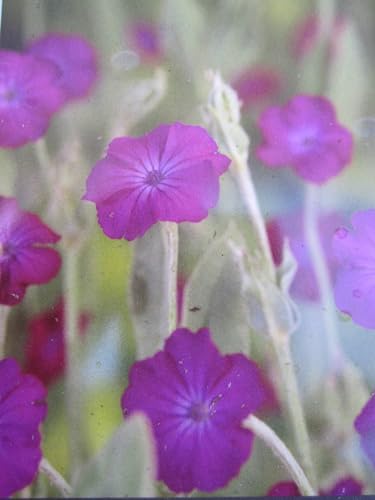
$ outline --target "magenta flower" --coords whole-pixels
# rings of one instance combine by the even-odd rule
[[[307,56],[316,45],[318,40],[319,30],[319,17],[314,14],[312,14],[303,19],[296,27],[295,31],[292,33],[291,46],[291,51],[296,60],[300,60]],[[328,49],[330,58],[335,57],[337,42],[346,24],[345,19],[341,16],[337,16],[334,21],[332,30],[330,34]]]
[[[252,106],[264,105],[276,97],[281,91],[282,84],[280,75],[274,69],[259,67],[254,67],[249,69],[248,69],[238,76],[233,83],[234,90],[236,90],[241,101],[244,109],[250,108]]]
[[[341,311],[351,316],[354,322],[366,328],[375,328],[375,242],[374,238],[375,224],[375,209],[355,212],[351,217],[352,231],[342,227],[336,231],[333,241],[333,248],[339,263],[334,290],[336,305]]]
[[[291,251],[297,262],[298,268],[290,289],[291,295],[298,299],[312,301],[319,301],[319,289],[312,264],[308,246],[305,239],[302,212],[298,212],[290,214],[272,219],[267,222],[267,232],[275,265],[281,265],[283,244],[284,238],[288,239]],[[335,277],[338,263],[331,247],[332,237],[337,229],[343,222],[342,218],[336,213],[327,214],[320,217],[318,226],[322,246],[325,254],[332,281]]]
[[[201,329],[195,334],[186,329],[178,329],[166,340],[164,349],[152,357],[135,363],[130,370],[129,384],[122,397],[121,405],[125,416],[137,411],[143,411],[151,421],[157,445],[159,476],[173,492],[189,492],[195,489],[210,492],[224,486],[239,473],[241,467],[249,457],[252,448],[253,434],[240,425],[244,418],[259,409],[268,397],[260,372],[254,363],[241,354],[221,355],[211,340],[209,329]]]
[[[163,52],[160,35],[160,28],[155,24],[150,22],[138,20],[131,25],[129,31],[129,41],[131,46],[145,62],[158,62],[163,56]]]
[[[40,439],[39,426],[46,417],[47,407],[45,402],[46,392],[43,386],[37,379],[30,375],[23,375],[16,361],[8,358],[0,361],[0,490],[0,497],[7,497],[31,483],[36,475],[42,455],[40,447]]]
[[[56,276],[61,266],[61,260],[57,251],[46,246],[58,241],[60,237],[41,221],[37,215],[21,210],[15,198],[0,197],[0,304],[9,305],[16,305],[22,300],[28,285],[46,283]]]
[[[111,238],[122,238],[132,240],[143,235],[147,229],[158,221],[168,221],[181,222],[185,221],[198,222],[206,217],[210,208],[214,207],[217,202],[219,193],[219,176],[228,169],[230,160],[225,156],[218,153],[216,144],[202,127],[176,123],[169,125],[161,125],[141,138],[124,137],[115,139],[109,145],[106,157],[95,165],[87,180],[87,189],[83,199],[96,202],[98,220],[105,234]]]
[[[259,160],[269,167],[276,168],[291,166],[297,175],[306,181],[318,184],[322,184],[340,173],[343,168],[351,161],[353,145],[351,133],[337,122],[334,107],[325,97],[299,95],[294,97],[284,107],[270,107],[262,113],[258,122],[263,138],[263,143],[257,148],[257,156]]]
[[[63,90],[66,100],[72,100],[84,98],[89,94],[98,76],[98,67],[97,58],[95,50],[89,42],[83,36],[60,33],[49,33],[38,38],[29,45],[28,51],[41,59],[49,61],[55,64],[59,72],[58,86]]]
[[[287,497],[291,496],[296,497],[302,496],[299,490],[297,485],[292,481],[283,481],[273,485],[266,494],[266,496],[275,497]]]
[[[375,468],[375,392],[371,397],[355,420],[354,426],[360,437],[360,443],[363,449],[368,457],[374,468]]]
[[[363,484],[358,481],[354,478],[350,476],[345,476],[336,482],[332,487],[327,490],[321,490],[319,493],[324,496],[340,496],[338,497],[344,496],[361,495],[363,488]]]
[[[58,73],[56,66],[46,61],[42,61],[30,55],[4,50],[0,50],[0,147],[9,148],[14,148],[22,146],[27,143],[35,141],[45,134],[52,116],[60,107],[64,99],[64,95],[57,85]]]
[[[28,331],[28,336],[25,351],[25,371],[36,376],[47,386],[56,381],[64,373],[66,362],[65,340],[64,317],[64,306],[61,299],[54,307],[35,316],[30,320],[27,327]],[[89,323],[89,315],[86,313],[81,313],[79,317],[79,330],[82,335],[84,333]]]

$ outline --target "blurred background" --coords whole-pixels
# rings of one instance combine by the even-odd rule
[[[236,88],[243,103],[242,122],[251,139],[251,150],[259,143],[256,119],[266,106],[284,102],[297,93],[324,94],[335,103],[339,120],[352,131],[355,141],[354,161],[340,176],[321,189],[321,212],[337,211],[345,217],[355,210],[374,207],[375,101],[373,97],[374,79],[373,59],[375,40],[375,3],[371,0],[230,0],[4,0],[1,25],[1,48],[22,51],[30,41],[47,32],[78,33],[86,37],[96,49],[100,66],[100,76],[94,91],[87,100],[70,105],[54,118],[47,136],[47,145],[54,163],[56,198],[76,202],[84,194],[85,179],[92,166],[102,155],[110,139],[121,134],[139,135],[150,130],[159,123],[176,121],[201,124],[201,107],[206,103],[209,86],[206,76],[207,69],[219,70],[225,80]],[[122,419],[119,401],[125,386],[128,368],[134,360],[135,345],[128,298],[133,249],[132,243],[106,239],[95,221],[94,206],[85,206],[75,214],[88,220],[89,231],[80,262],[80,309],[90,314],[90,323],[81,346],[81,392],[88,456],[99,450]],[[16,196],[23,207],[38,213],[57,231],[61,230],[59,208],[51,202],[33,147],[26,146],[18,150],[0,151],[0,195]],[[316,395],[324,384],[327,364],[322,347],[322,328],[318,303],[298,301],[302,319],[298,331],[293,334],[293,349],[305,404],[313,420],[318,414]],[[220,203],[208,220],[196,226],[186,224],[181,227],[181,273],[186,279],[215,231],[221,231],[230,217],[246,226],[243,209],[229,179],[223,181]],[[289,169],[267,170],[250,154],[252,173],[265,219],[302,210],[303,184]],[[50,309],[61,298],[61,282],[55,279],[51,284],[29,289],[23,303],[11,311],[8,352],[22,361],[29,319],[36,314]],[[51,463],[63,473],[67,470],[67,433],[63,407],[64,383],[59,379],[49,389],[49,418],[44,429],[44,450]],[[220,494],[231,495],[263,495],[269,485],[284,475],[268,451],[257,444],[255,454],[236,481]],[[340,314],[340,330],[345,350],[364,375],[369,390],[375,389],[375,333],[356,326],[347,318]],[[317,37],[319,18],[331,19],[329,54],[322,55]],[[258,339],[252,349],[255,357],[262,357],[262,341]],[[264,474],[259,473],[257,462],[271,464]],[[273,425],[282,433],[282,424],[275,415]],[[39,488],[48,488],[40,479]]]

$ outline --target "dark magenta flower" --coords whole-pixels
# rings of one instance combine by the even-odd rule
[[[64,307],[63,302],[61,299],[54,307],[35,316],[29,321],[27,328],[28,334],[25,351],[25,372],[35,375],[47,386],[57,380],[65,371],[66,360],[65,341],[64,318]],[[81,334],[85,332],[89,322],[89,315],[86,313],[81,313],[79,317],[79,330]]]
[[[359,414],[355,420],[354,426],[360,437],[360,443],[363,449],[368,457],[374,468],[375,468],[375,393],[374,393]]]
[[[319,16],[312,14],[302,20],[296,27],[292,34],[291,45],[291,54],[298,60],[300,60],[307,56],[316,45],[318,41],[319,31]],[[331,58],[335,56],[337,46],[337,42],[341,35],[346,24],[344,16],[338,15],[334,20],[333,26],[328,43],[328,47],[329,55]]]
[[[374,238],[375,224],[375,209],[355,212],[351,218],[352,230],[342,227],[337,230],[333,239],[333,249],[339,262],[335,285],[335,301],[338,308],[343,312],[350,315],[355,323],[367,328],[375,328],[375,242]]]
[[[224,486],[239,473],[241,467],[250,456],[254,435],[240,425],[245,417],[256,411],[266,402],[268,395],[259,368],[242,354],[221,355],[211,340],[209,329],[201,329],[195,334],[186,329],[178,329],[166,340],[164,349],[152,357],[135,363],[129,372],[129,384],[122,397],[121,405],[125,416],[137,411],[143,411],[151,421],[157,445],[159,476],[172,491],[188,493],[194,489],[210,492]]]
[[[273,485],[266,494],[266,496],[275,497],[301,496],[302,496],[299,490],[297,485],[292,481],[283,481]]]
[[[358,481],[354,478],[350,476],[346,476],[337,481],[332,487],[327,490],[321,490],[319,495],[338,496],[344,496],[361,495],[363,490],[363,484]]]
[[[145,62],[158,62],[163,56],[163,52],[160,35],[160,27],[153,23],[141,20],[138,20],[129,26],[129,42],[131,46]]]
[[[98,220],[105,234],[111,238],[122,238],[132,240],[143,235],[149,227],[159,221],[189,222],[198,222],[206,217],[210,208],[214,207],[217,202],[219,193],[219,176],[227,170],[230,161],[226,156],[219,154],[215,143],[203,128],[179,123],[168,125],[161,125],[141,138],[124,137],[115,139],[109,145],[106,157],[95,165],[87,180],[87,189],[83,199],[96,202]]]
[[[354,478],[350,476],[345,476],[337,481],[334,485],[326,490],[320,490],[318,494],[325,496],[341,496],[362,495],[363,484],[358,481]],[[296,484],[292,481],[278,482],[270,488],[265,496],[283,497],[294,496],[302,496]]]
[[[258,123],[264,140],[257,150],[257,156],[259,160],[269,167],[276,168],[291,166],[298,176],[307,181],[317,184],[322,184],[340,173],[343,168],[351,162],[353,145],[351,133],[337,122],[334,107],[325,97],[299,95],[292,98],[288,103],[281,107],[270,107],[261,114]]]
[[[39,431],[39,426],[46,417],[47,409],[45,401],[46,391],[42,384],[34,376],[22,374],[16,361],[8,358],[0,361],[0,472],[0,497],[7,497],[31,483],[36,475],[42,455],[40,445],[41,437]]]
[[[0,147],[11,148],[20,147],[27,143],[35,141],[45,134],[52,116],[60,107],[64,100],[64,95],[57,85],[58,73],[56,66],[47,61],[42,61],[30,55],[0,49]]]
[[[237,77],[233,83],[233,87],[236,91],[242,103],[244,110],[253,106],[263,105],[274,99],[281,91],[282,84],[280,74],[273,69],[260,67],[254,67],[246,70]]]
[[[0,304],[9,305],[18,304],[23,298],[28,285],[46,283],[56,276],[61,266],[61,259],[57,251],[47,246],[56,242],[61,238],[41,221],[37,215],[21,210],[15,198],[0,197]]]
[[[78,99],[86,97],[90,92],[98,76],[98,67],[97,58],[95,50],[92,46],[86,39],[79,35],[75,35],[59,33],[49,33],[38,38],[29,45],[28,51],[41,59],[49,61],[55,64],[59,72],[58,86],[63,90],[66,100]]]
[[[292,214],[276,217],[268,221],[266,227],[269,240],[274,261],[276,265],[281,265],[283,244],[284,238],[288,239],[291,251],[297,262],[298,268],[290,289],[292,296],[299,299],[313,301],[319,300],[319,290],[304,233],[302,212],[298,212]],[[331,247],[332,238],[335,232],[343,223],[343,219],[336,213],[332,213],[320,216],[318,225],[321,242],[326,258],[332,281],[335,277],[338,263]]]

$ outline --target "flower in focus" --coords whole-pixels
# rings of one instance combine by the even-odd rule
[[[290,291],[292,296],[298,299],[312,301],[319,301],[319,290],[310,256],[309,249],[305,240],[302,214],[298,211],[297,213],[276,217],[268,221],[266,227],[272,253],[274,261],[277,266],[281,264],[284,237],[288,239],[291,251],[297,262],[298,266],[296,274],[292,283]],[[320,216],[318,226],[321,242],[325,255],[332,281],[333,281],[336,273],[337,265],[337,260],[332,250],[331,245],[332,237],[337,229],[343,223],[343,219],[336,213],[333,213]]]
[[[295,31],[292,33],[291,46],[291,52],[295,59],[300,60],[309,54],[317,43],[319,34],[319,17],[313,14],[303,19],[296,27]],[[343,16],[338,16],[334,19],[333,28],[330,34],[329,44],[328,46],[329,54],[331,58],[335,55],[337,42],[346,24]]]
[[[17,304],[22,300],[28,285],[46,283],[56,276],[61,266],[61,258],[57,251],[46,246],[58,242],[60,237],[41,221],[37,215],[21,210],[15,198],[0,197],[0,304],[13,305]]]
[[[266,401],[268,389],[264,387],[262,376],[256,365],[242,354],[221,355],[211,340],[209,329],[201,329],[195,334],[186,329],[178,329],[166,340],[164,349],[152,357],[135,363],[130,370],[129,385],[123,394],[121,403],[124,416],[139,411],[144,412],[151,421],[157,444],[159,470],[158,475],[173,492],[189,492],[195,489],[210,492],[224,486],[239,473],[241,467],[249,457],[252,448],[253,434],[240,425],[244,418],[261,408]]]
[[[59,72],[58,86],[63,90],[66,100],[72,100],[84,98],[89,94],[98,76],[98,66],[96,52],[89,42],[83,36],[60,33],[50,33],[44,35],[29,44],[28,51],[39,58],[49,61],[55,64]]]
[[[375,241],[374,237],[375,227],[375,209],[355,212],[351,217],[352,231],[342,227],[336,231],[333,240],[333,250],[338,260],[338,267],[334,290],[336,306],[343,312],[350,315],[355,323],[367,328],[375,328]]]
[[[371,397],[355,420],[354,426],[360,437],[360,443],[363,449],[368,457],[374,468],[375,468],[375,392]]]
[[[233,83],[233,87],[236,91],[242,103],[244,110],[255,105],[263,105],[267,103],[280,93],[282,84],[280,75],[272,69],[259,67],[248,69],[238,76]]]
[[[40,439],[39,426],[46,417],[47,407],[45,402],[46,392],[42,384],[34,376],[22,374],[16,361],[11,358],[0,360],[0,493],[1,498],[7,497],[31,483],[36,475],[42,455],[40,445]]]
[[[261,114],[258,123],[264,140],[257,150],[257,156],[259,160],[269,167],[274,168],[291,166],[297,175],[306,181],[318,184],[322,184],[340,173],[343,168],[351,162],[353,144],[352,137],[349,131],[337,122],[334,107],[325,97],[299,95],[294,97],[284,107],[270,107]]]
[[[53,308],[43,312],[33,317],[28,324],[28,334],[25,352],[25,372],[35,375],[47,386],[55,381],[64,373],[66,361],[64,319],[64,306],[61,299]],[[89,316],[85,313],[81,313],[79,317],[79,327],[80,333],[84,333],[89,323]]]
[[[160,28],[155,24],[150,22],[138,20],[129,27],[129,42],[131,46],[145,62],[159,62],[163,55],[163,51],[160,36]]]
[[[141,138],[122,137],[114,139],[109,145],[106,157],[95,165],[87,180],[87,189],[83,199],[96,202],[98,220],[105,234],[111,238],[132,240],[143,235],[149,227],[159,221],[189,222],[198,222],[206,217],[210,208],[214,207],[217,202],[219,193],[219,176],[227,170],[230,160],[225,156],[218,153],[216,144],[202,127],[176,123],[169,125],[161,125]]]
[[[43,61],[30,55],[4,50],[0,50],[0,147],[9,148],[15,148],[37,140],[44,135],[49,125],[51,117],[61,106],[64,100],[64,95],[57,85],[58,73],[56,66],[47,61]]]
[[[292,481],[284,481],[275,484],[270,488],[266,494],[266,496],[275,497],[302,496],[299,490],[297,485]]]

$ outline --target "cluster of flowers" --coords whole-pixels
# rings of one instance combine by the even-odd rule
[[[250,456],[254,435],[241,424],[249,414],[262,410],[273,396],[260,370],[252,360],[241,354],[222,355],[212,341],[209,330],[203,329],[195,333],[179,328],[165,342],[164,349],[134,364],[129,372],[129,383],[120,400],[124,417],[141,410],[149,419],[157,448],[158,476],[173,492],[213,491],[224,486],[239,473],[240,468]],[[219,196],[219,179],[230,167],[230,159],[218,152],[218,146],[202,127],[175,123],[159,126],[144,136],[115,138],[109,145],[105,157],[96,164],[88,178],[84,199],[95,203],[100,226],[109,238],[133,240],[140,237],[157,221],[200,222],[216,204]],[[0,51],[0,146],[17,147],[43,136],[53,113],[69,100],[87,95],[96,77],[97,69],[94,52],[82,38],[55,34],[43,37],[29,46],[25,54]],[[35,375],[22,374],[16,361],[9,359],[0,360],[0,469],[5,472],[0,477],[0,496],[8,496],[31,482],[36,475],[41,457],[39,427],[46,415],[45,390],[41,381],[47,386],[64,371],[64,343],[63,304],[59,303],[54,310],[31,320],[25,370]],[[301,95],[292,98],[286,105],[268,108],[259,118],[259,127],[264,140],[257,150],[258,159],[271,168],[290,166],[305,181],[320,185],[338,174],[350,162],[353,148],[351,133],[338,123],[333,106],[323,97]],[[375,326],[374,246],[375,209],[356,213],[352,218],[353,231],[337,226],[341,224],[335,215],[322,219],[322,240],[330,261],[337,305],[361,325],[371,328]],[[60,238],[35,215],[21,210],[15,199],[0,197],[0,303],[11,307],[21,301],[28,285],[45,283],[57,275],[61,263],[58,252],[49,246]],[[281,239],[287,234],[300,267],[294,285],[295,294],[304,294],[300,283],[312,270],[298,217],[292,225],[281,220],[269,222],[269,235],[275,263],[280,263]],[[375,397],[372,397],[354,423],[363,447],[375,467]],[[345,494],[363,486],[349,477],[332,487],[331,494]],[[312,301],[319,298],[315,279],[308,279],[311,285],[305,296]],[[328,240],[334,230],[332,261]],[[285,491],[278,485],[269,494]],[[82,317],[82,329],[87,323],[87,317]],[[288,484],[295,494],[295,485]]]

